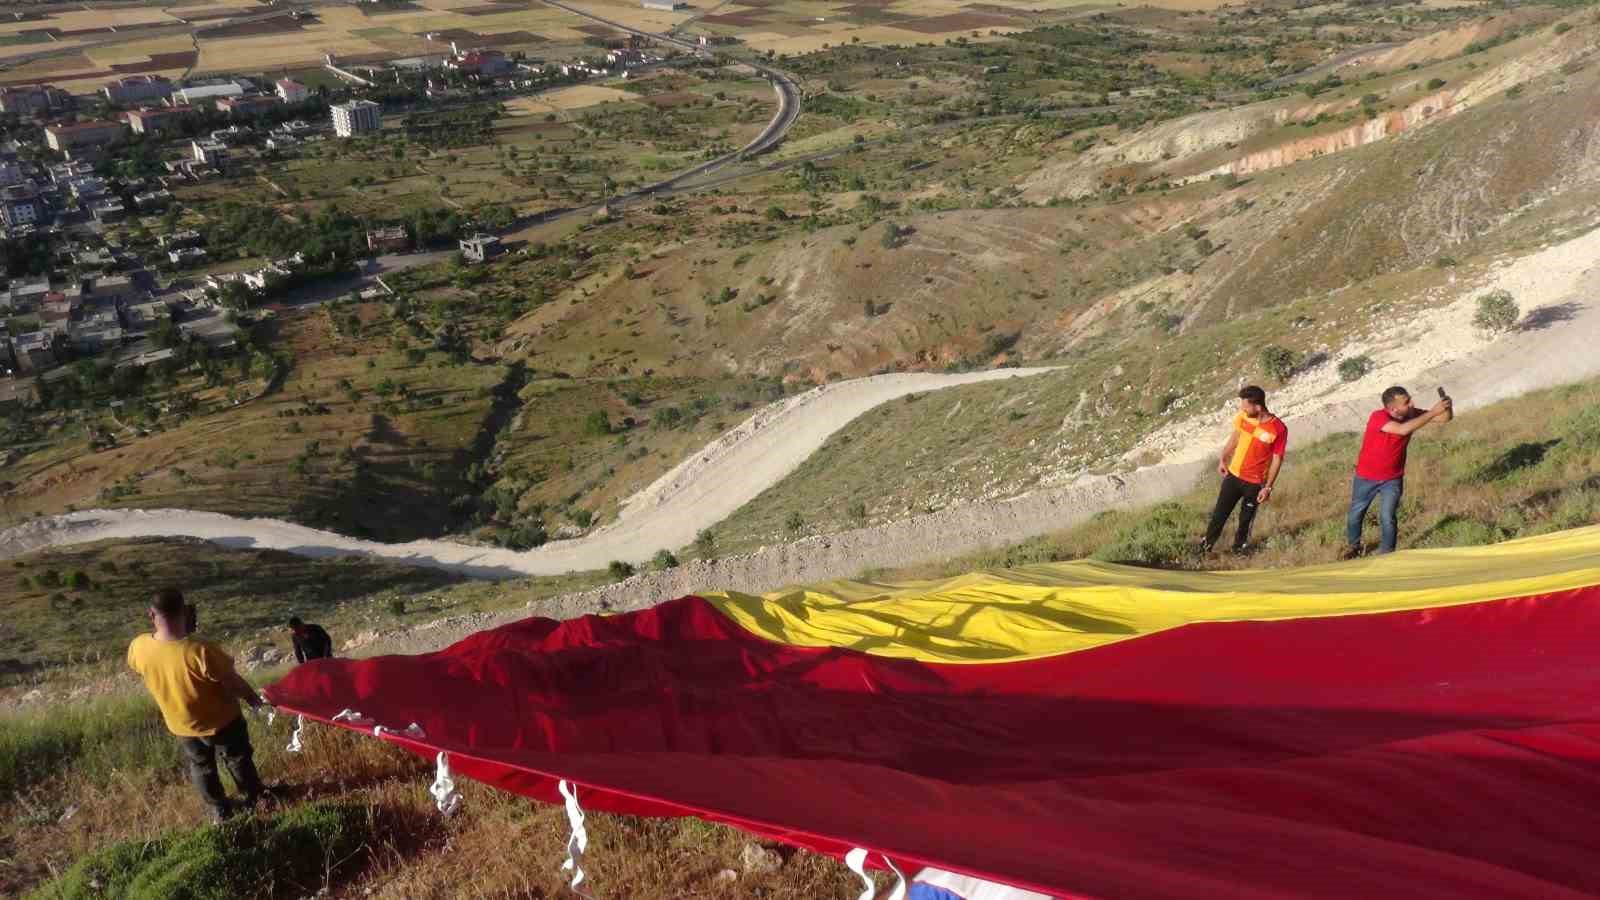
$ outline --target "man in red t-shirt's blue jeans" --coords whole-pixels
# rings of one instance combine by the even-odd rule
[[[1352,498],[1347,520],[1347,547],[1343,558],[1351,560],[1362,553],[1361,535],[1365,515],[1375,499],[1379,500],[1381,533],[1380,553],[1393,552],[1397,541],[1397,513],[1403,490],[1403,481],[1408,443],[1413,433],[1433,421],[1448,422],[1453,416],[1451,399],[1443,397],[1431,408],[1425,412],[1413,406],[1409,393],[1402,387],[1394,386],[1382,393],[1383,408],[1373,412],[1368,420],[1353,479]]]

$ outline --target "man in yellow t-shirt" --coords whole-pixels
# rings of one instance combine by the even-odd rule
[[[1233,419],[1229,437],[1220,454],[1218,471],[1222,478],[1219,494],[1200,549],[1202,553],[1209,552],[1220,536],[1235,506],[1240,509],[1233,549],[1235,553],[1248,553],[1250,532],[1258,507],[1269,500],[1284,459],[1289,434],[1284,423],[1267,409],[1264,390],[1257,386],[1248,386],[1239,391],[1239,412]]]
[[[222,787],[217,770],[216,753],[218,749],[247,806],[254,806],[263,790],[255,765],[247,727],[238,705],[240,699],[256,708],[263,702],[256,692],[234,669],[232,658],[212,643],[190,636],[194,612],[177,589],[169,588],[155,593],[148,610],[154,633],[140,635],[131,642],[127,655],[128,666],[138,673],[161,710],[167,729],[178,739],[190,776],[215,822],[223,820],[234,810]]]

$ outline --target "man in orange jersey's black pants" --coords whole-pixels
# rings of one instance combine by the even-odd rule
[[[1240,412],[1233,418],[1231,433],[1221,453],[1217,469],[1224,479],[1200,550],[1207,553],[1213,548],[1235,506],[1241,506],[1233,550],[1236,554],[1248,552],[1251,527],[1259,505],[1268,501],[1284,458],[1288,434],[1285,424],[1267,409],[1264,390],[1256,386],[1247,386],[1238,393]]]

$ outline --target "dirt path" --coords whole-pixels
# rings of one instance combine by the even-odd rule
[[[486,578],[601,568],[611,559],[644,560],[660,547],[679,547],[795,468],[832,433],[865,410],[906,393],[1021,374],[1030,370],[1004,370],[961,376],[895,375],[825,386],[764,410],[629,500],[619,522],[588,537],[523,553],[436,541],[385,546],[282,522],[185,511],[90,511],[37,520],[0,533],[0,559],[46,546],[148,535],[191,535],[235,547],[272,547],[311,556],[370,553]],[[1520,259],[1499,264],[1478,283],[1461,286],[1458,301],[1387,330],[1405,339],[1349,348],[1375,356],[1379,368],[1358,383],[1341,383],[1330,361],[1274,395],[1277,409],[1290,422],[1297,443],[1360,427],[1384,384],[1405,383],[1425,399],[1438,385],[1448,386],[1463,411],[1538,389],[1600,375],[1600,229]],[[1182,494],[1206,471],[1224,413],[1220,409],[1166,429],[1141,444],[1140,450],[1162,450],[1167,461],[1124,476],[1088,476],[1005,501],[971,504],[866,529],[812,538],[746,555],[690,564],[542,605],[541,612],[554,615],[633,608],[680,594],[725,587],[754,591],[851,575],[865,569],[942,558],[1070,526],[1105,508],[1154,502]],[[1522,328],[1493,341],[1473,332],[1470,323],[1476,296],[1494,286],[1510,289],[1525,311]],[[429,631],[429,642],[490,621],[476,617]]]
[[[416,628],[361,635],[349,647],[363,655],[385,652],[425,652],[441,648],[471,633],[535,614],[561,619],[592,613],[634,610],[686,594],[728,588],[756,592],[856,575],[868,567],[906,565],[1019,541],[1038,534],[1070,527],[1104,509],[1150,504],[1181,495],[1210,473],[1224,415],[1219,414],[1186,422],[1152,440],[1162,444],[1183,433],[1190,442],[1168,461],[1125,476],[1091,476],[1008,500],[973,504],[870,528],[815,537],[745,555],[687,563],[670,571],[645,573],[615,584],[538,603],[537,608],[458,617]],[[1385,384],[1403,383],[1425,398],[1438,386],[1447,386],[1461,410],[1469,410],[1543,388],[1600,377],[1600,239],[1598,231],[1498,267],[1444,311],[1432,311],[1393,329],[1409,339],[1379,352],[1380,368],[1359,382],[1344,385],[1333,372],[1305,372],[1300,390],[1286,393],[1280,410],[1291,424],[1296,442],[1311,441],[1342,431],[1359,430]],[[1519,298],[1524,314],[1520,329],[1493,341],[1471,332],[1472,303],[1483,290],[1503,286]]]
[[[39,548],[107,539],[158,535],[196,537],[234,548],[274,548],[316,557],[356,554],[381,556],[481,577],[544,575],[605,568],[610,561],[646,562],[659,548],[678,549],[691,542],[700,530],[712,526],[793,471],[832,434],[866,411],[902,396],[966,384],[1034,375],[1050,368],[996,370],[955,375],[917,374],[883,375],[826,385],[766,407],[628,500],[617,522],[576,540],[555,542],[525,553],[432,539],[388,546],[278,520],[239,518],[222,514],[182,510],[90,510],[41,519],[0,532],[0,559]]]

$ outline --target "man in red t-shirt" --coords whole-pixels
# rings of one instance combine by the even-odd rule
[[[1201,545],[1201,552],[1209,552],[1215,544],[1235,506],[1241,506],[1233,550],[1237,553],[1246,552],[1252,523],[1259,505],[1268,501],[1286,452],[1287,429],[1283,421],[1268,411],[1263,388],[1248,385],[1238,393],[1240,411],[1233,419],[1229,438],[1223,447],[1217,468],[1223,479],[1205,537]]]
[[[1393,552],[1397,540],[1397,511],[1403,491],[1403,481],[1408,443],[1413,433],[1433,421],[1448,422],[1453,416],[1453,402],[1444,396],[1426,412],[1413,407],[1409,393],[1402,387],[1396,386],[1383,391],[1382,398],[1383,407],[1369,416],[1353,479],[1352,498],[1347,520],[1347,547],[1343,558],[1351,560],[1362,553],[1361,536],[1365,515],[1375,499],[1380,499],[1381,553]]]

